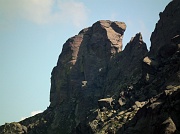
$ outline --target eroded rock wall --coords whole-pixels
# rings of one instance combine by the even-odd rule
[[[9,133],[48,134],[90,134],[94,133],[99,134],[112,134],[116,133],[129,134],[157,134],[180,134],[180,110],[179,106],[180,98],[180,55],[179,51],[180,43],[180,0],[174,0],[169,3],[165,9],[160,15],[160,19],[156,25],[155,29],[151,36],[151,47],[149,53],[142,37],[141,33],[137,33],[130,41],[122,52],[122,42],[123,36],[126,26],[124,22],[115,22],[104,20],[94,23],[91,27],[84,29],[77,35],[68,39],[63,46],[62,52],[59,57],[58,61],[52,72],[50,98],[50,106],[42,113],[26,119],[17,123],[6,124],[0,127],[0,133],[5,134]]]

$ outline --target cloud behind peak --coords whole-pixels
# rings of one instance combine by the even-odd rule
[[[83,3],[82,2],[78,2],[74,0],[69,1],[57,0],[9,0],[1,0],[0,3],[0,10],[1,14],[0,15],[0,19],[4,19],[8,21],[14,21],[19,18],[27,20],[32,22],[36,24],[40,24],[57,23],[66,23],[71,22],[74,26],[78,27],[82,24],[86,23],[88,14],[87,9]]]

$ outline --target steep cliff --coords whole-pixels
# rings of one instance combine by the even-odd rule
[[[84,29],[77,35],[68,39],[65,43],[57,63],[52,72],[50,95],[50,106],[42,113],[24,120],[18,123],[8,123],[0,127],[0,133],[5,134],[11,133],[48,134],[111,134],[115,133],[130,134],[154,134],[158,133],[163,134],[176,134],[180,133],[180,71],[180,55],[179,51],[180,47],[180,0],[174,0],[169,3],[165,9],[160,15],[160,19],[156,25],[155,29],[151,36],[151,47],[149,53],[142,37],[142,33],[137,33],[130,41],[122,52],[122,39],[127,25],[123,22],[114,22],[106,20],[102,20],[95,23],[90,27]]]
[[[76,98],[76,94],[78,95],[82,88],[87,88],[92,86],[97,75],[100,69],[106,67],[113,56],[121,51],[122,51],[122,42],[123,34],[126,28],[125,23],[121,22],[102,21],[98,21],[90,27],[82,30],[79,34],[67,40],[63,47],[62,52],[59,57],[57,65],[52,72],[51,85],[50,100],[52,108],[54,105],[61,104],[62,102],[74,97]]]

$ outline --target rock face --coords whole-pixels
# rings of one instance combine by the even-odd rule
[[[61,120],[61,122],[58,120],[53,123],[59,125],[57,128],[63,133],[69,130],[69,133],[77,127],[80,123],[85,122],[86,125],[86,117],[90,114],[90,110],[97,108],[97,100],[103,97],[104,93],[103,85],[100,84],[105,80],[105,74],[111,60],[118,53],[122,51],[122,42],[123,34],[126,28],[125,23],[121,22],[102,21],[98,21],[90,27],[81,31],[78,35],[71,38],[64,44],[62,52],[60,56],[56,67],[52,70],[50,101],[51,101],[50,108],[59,108],[56,114]],[[67,120],[67,116],[71,118],[71,120]]]
[[[173,2],[170,2],[169,5],[165,8],[164,12],[159,13],[160,19],[156,25],[155,29],[151,36],[151,46],[149,54],[150,56],[154,57],[158,55],[162,57],[166,57],[170,56],[173,52],[175,48],[173,47],[175,47],[171,40],[174,37],[178,35],[180,35],[180,28],[179,21],[180,23],[179,13],[180,15],[179,6],[180,8],[179,1],[177,0],[173,0]]]
[[[180,27],[180,0],[172,0],[165,9],[164,12],[160,13],[160,19],[156,25],[155,29],[151,36],[151,47],[149,53],[142,37],[142,33],[137,33],[130,41],[122,52],[122,39],[126,28],[126,24],[122,22],[115,22],[104,20],[94,23],[91,27],[84,29],[77,35],[68,39],[64,45],[56,66],[52,71],[50,97],[50,106],[42,113],[29,118],[17,123],[11,123],[0,126],[0,133],[5,134],[11,133],[46,134],[122,134],[157,134],[180,134],[180,80],[180,55],[179,51],[180,45],[180,35],[179,31]]]
[[[94,80],[98,73],[101,69],[107,67],[110,60],[115,54],[122,51],[122,40],[124,32],[126,28],[126,24],[122,22],[118,22],[104,21],[102,20],[97,22],[90,27],[82,30],[79,34],[67,40],[63,47],[62,52],[59,57],[57,65],[52,71],[51,86],[50,101],[52,107],[63,102],[70,98],[76,97],[76,93],[78,95],[82,88],[86,88],[94,83]]]

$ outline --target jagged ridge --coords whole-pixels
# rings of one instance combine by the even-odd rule
[[[52,70],[50,100],[51,104],[43,113],[27,119],[18,123],[14,123],[6,124],[0,127],[0,133],[22,133],[37,134],[41,133],[48,134],[73,134],[95,133],[100,134],[109,133],[118,133],[129,134],[134,133],[139,134],[144,133],[148,134],[153,133],[163,133],[176,134],[180,133],[180,118],[179,114],[180,110],[180,89],[180,73],[179,69],[180,57],[179,51],[180,41],[180,34],[179,29],[180,19],[180,2],[177,0],[173,0],[165,9],[164,13],[160,13],[160,18],[151,37],[151,45],[150,52],[147,51],[146,44],[143,42],[141,33],[136,34],[126,46],[122,52],[122,40],[126,25],[122,22],[98,21],[90,27],[82,30],[79,34],[67,40],[59,57],[57,66]]]

